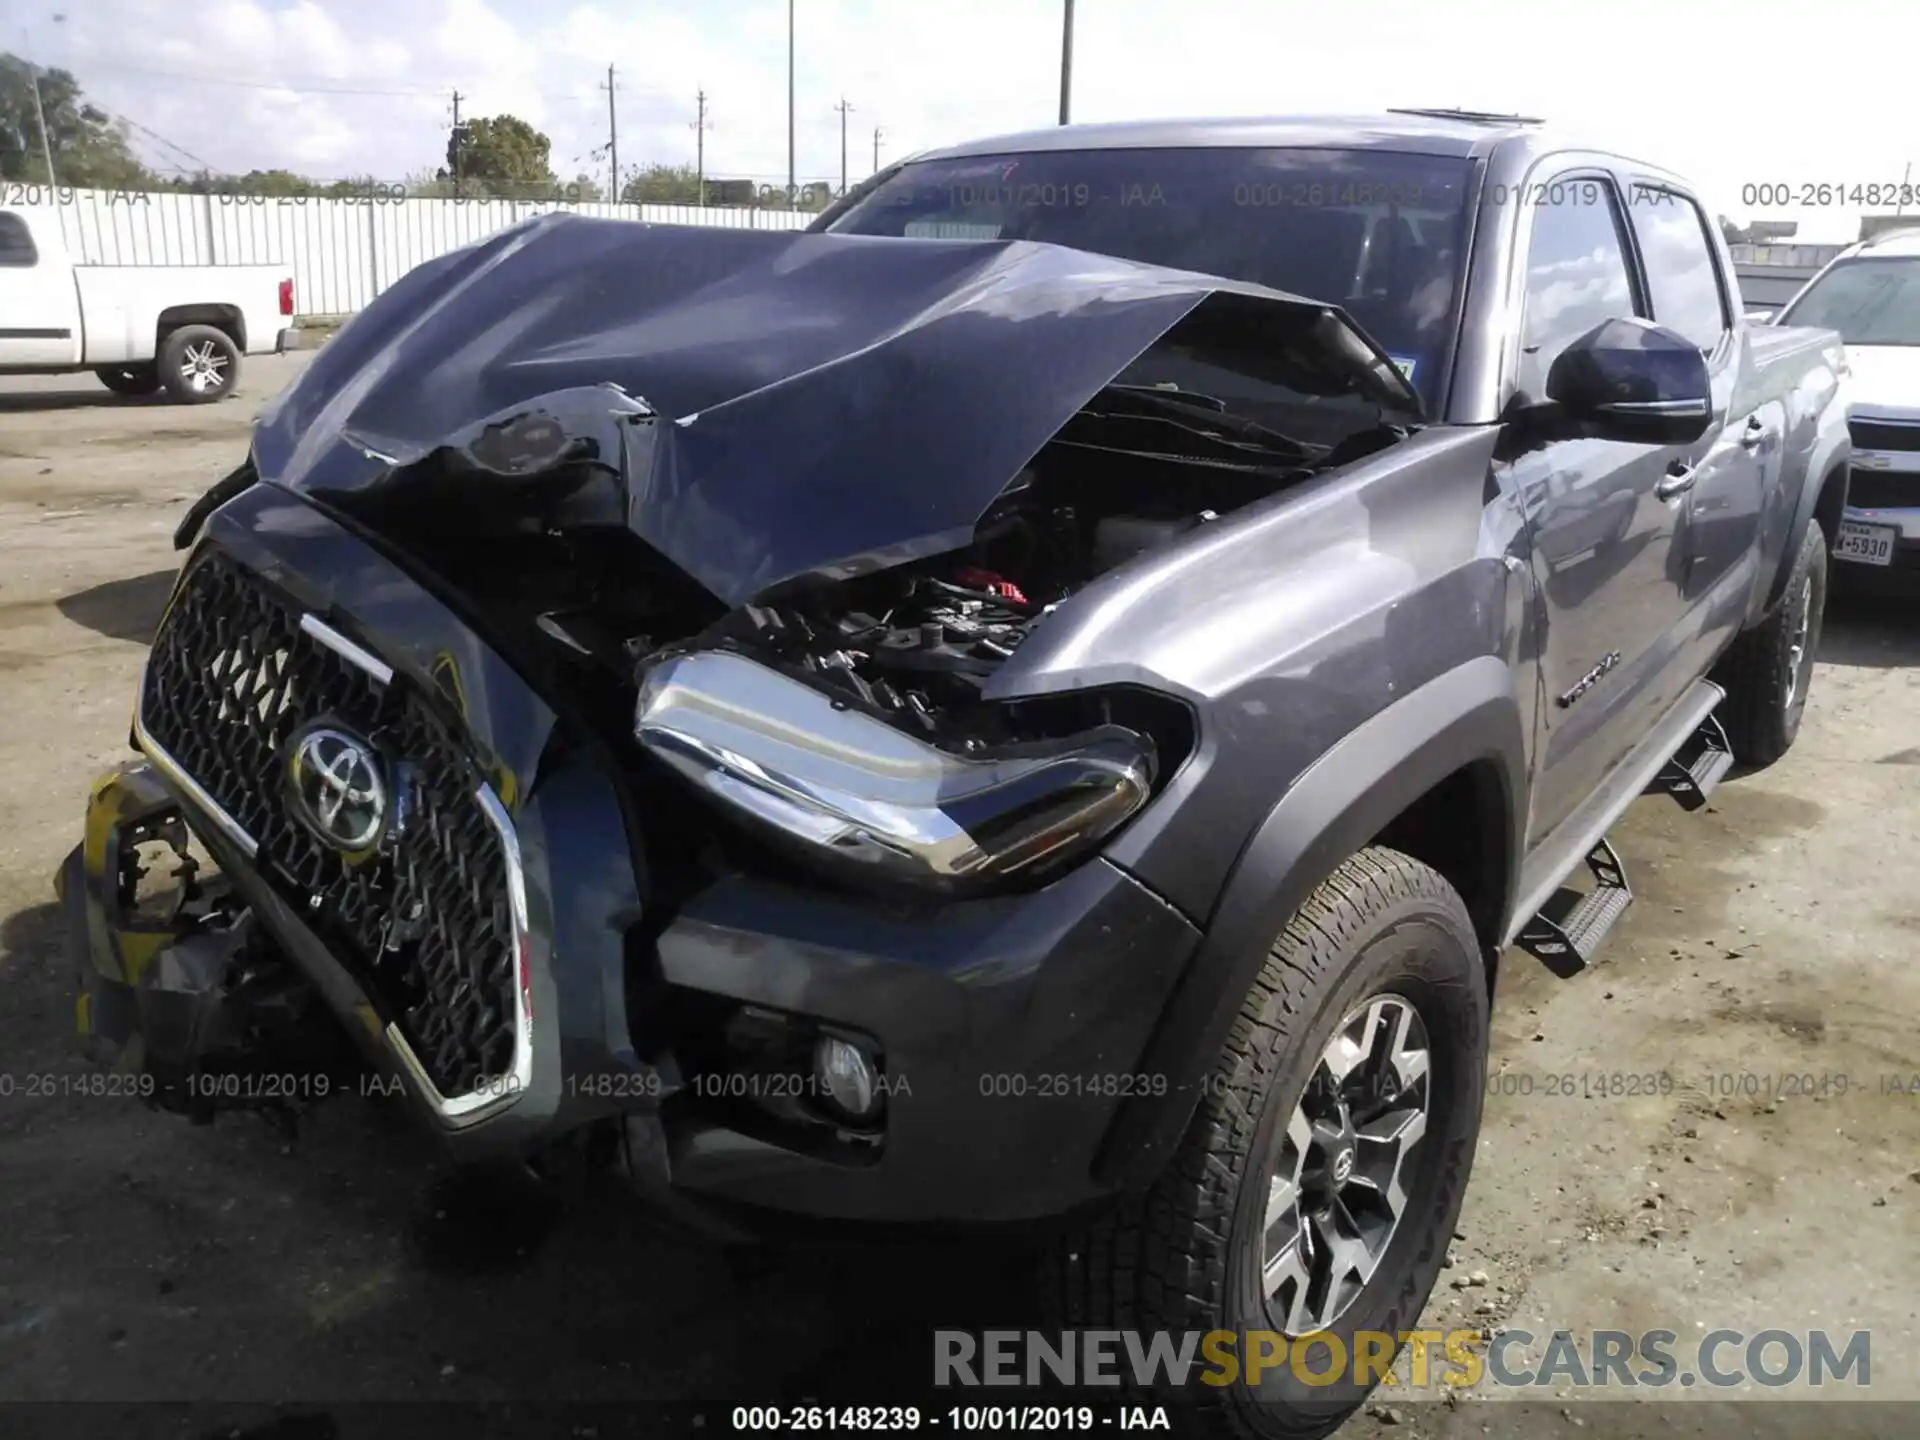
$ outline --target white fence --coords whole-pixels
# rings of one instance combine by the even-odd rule
[[[62,190],[57,201],[64,238],[77,263],[157,265],[270,264],[288,267],[294,277],[297,309],[302,316],[351,314],[414,266],[536,214],[559,210],[594,216],[676,224],[783,230],[801,229],[815,217],[807,211],[707,206],[433,199],[374,196],[338,198]]]

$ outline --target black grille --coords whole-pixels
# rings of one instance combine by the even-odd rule
[[[1850,505],[1868,508],[1920,507],[1920,472],[1885,472],[1869,470],[1855,466],[1850,470],[1848,482],[1848,501]]]
[[[1849,425],[1853,445],[1859,449],[1881,451],[1920,451],[1920,423],[1900,423],[1855,419]]]
[[[410,1045],[440,1093],[454,1098],[510,1074],[516,1029],[514,937],[503,843],[474,794],[482,779],[456,731],[401,677],[385,686],[300,629],[300,616],[217,552],[197,562],[185,578],[154,643],[141,700],[145,731],[258,843],[260,872],[322,932]],[[392,828],[376,856],[350,858],[317,837],[294,813],[288,773],[288,742],[321,721],[366,738],[386,761],[393,806],[406,822]]]

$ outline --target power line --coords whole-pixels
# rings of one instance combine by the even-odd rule
[[[330,94],[368,96],[432,96],[443,92],[422,88],[384,88],[299,84],[287,80],[267,82],[212,75],[90,62],[88,69],[149,77],[180,80],[203,84],[264,91],[280,91],[301,94]]]
[[[156,78],[180,80],[202,84],[263,91],[276,91],[297,94],[322,94],[408,98],[431,98],[444,94],[451,85],[464,82],[447,80],[435,85],[364,86],[334,83],[331,77],[285,77],[271,82],[230,76],[128,65],[112,62],[88,61],[87,70]],[[528,92],[550,99],[579,100],[580,90],[542,88]],[[629,88],[625,93],[659,99],[673,99],[673,92],[649,88]]]
[[[119,114],[118,118],[131,128],[146,136],[160,145],[191,162],[203,172],[213,172],[214,167],[200,157],[170,141],[165,137],[123,114]]]

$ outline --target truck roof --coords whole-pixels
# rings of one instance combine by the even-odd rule
[[[1020,152],[1127,148],[1240,147],[1360,148],[1463,157],[1485,154],[1503,141],[1541,138],[1542,122],[1525,117],[1433,109],[1406,109],[1367,114],[1138,120],[1059,126],[983,138],[921,153],[914,159],[946,159]]]
[[[1920,219],[1916,219],[1915,226],[1886,231],[1849,246],[1836,259],[1848,259],[1863,255],[1891,258],[1920,258]]]

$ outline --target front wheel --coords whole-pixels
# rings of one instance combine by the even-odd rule
[[[240,365],[240,352],[233,339],[224,332],[208,325],[188,325],[169,333],[161,347],[158,370],[170,398],[177,403],[196,404],[214,402],[229,393],[237,381]]]
[[[1420,1315],[1441,1268],[1463,1199],[1480,1124],[1488,1037],[1489,996],[1481,946],[1459,894],[1434,870],[1397,851],[1374,847],[1350,858],[1310,898],[1279,936],[1248,993],[1174,1161],[1144,1197],[1122,1201],[1065,1242],[1061,1275],[1067,1323],[1147,1331],[1232,1332],[1233,1367],[1199,1361],[1177,1397],[1214,1408],[1230,1432],[1295,1440],[1328,1434],[1359,1405]],[[1197,1382],[1232,1368],[1229,1384]]]

